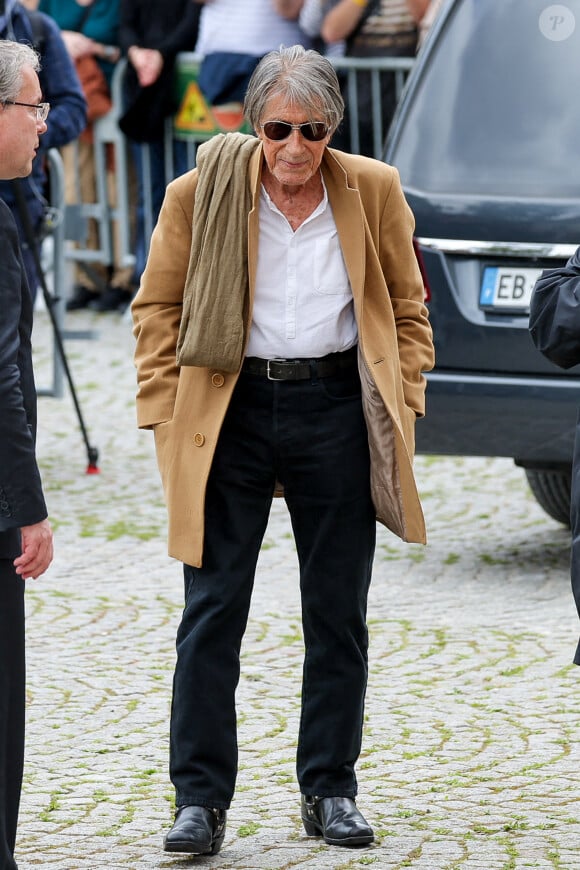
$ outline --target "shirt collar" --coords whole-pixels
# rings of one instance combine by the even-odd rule
[[[304,222],[302,226],[314,219],[325,212],[329,203],[326,185],[321,172],[321,177],[323,189],[323,197],[321,201],[309,217]],[[267,205],[270,209],[272,211],[280,215],[286,219],[283,214],[272,201],[263,183],[261,183],[260,197],[263,204]]]

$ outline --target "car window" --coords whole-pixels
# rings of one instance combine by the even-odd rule
[[[546,0],[465,0],[456,4],[440,34],[432,43],[432,51],[402,114],[400,129],[395,131],[389,159],[399,168],[404,186],[435,193],[521,197],[580,198],[580,103],[576,92],[580,76],[580,0],[567,0],[566,5],[551,6]],[[551,9],[560,9],[569,14],[565,30],[558,30],[561,21],[548,17]]]

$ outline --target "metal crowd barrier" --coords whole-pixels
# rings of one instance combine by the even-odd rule
[[[93,123],[94,165],[96,185],[95,202],[83,202],[80,190],[80,171],[78,157],[78,142],[75,157],[75,177],[76,195],[74,203],[67,202],[65,209],[66,238],[78,242],[75,246],[67,245],[65,255],[68,260],[86,264],[96,263],[108,266],[113,264],[115,255],[113,237],[115,233],[117,248],[116,258],[118,266],[133,266],[135,257],[132,252],[130,221],[133,205],[130,200],[129,189],[129,164],[126,138],[119,128],[118,122],[122,109],[122,84],[126,61],[122,60],[115,68],[111,84],[112,108],[107,114]],[[98,245],[95,249],[86,246],[87,223],[90,219],[96,221]],[[107,166],[110,159],[114,162],[115,196],[111,195]]]
[[[181,105],[174,119],[168,119],[165,130],[166,178],[167,184],[173,179],[171,158],[173,138],[188,142],[189,166],[195,167],[195,153],[198,145],[217,133],[227,130],[220,123],[220,115],[214,115],[215,108],[206,103],[197,85],[197,78],[201,57],[194,53],[185,52],[178,56],[176,73],[180,90]],[[332,58],[333,64],[339,73],[346,77],[347,109],[349,122],[351,152],[358,153],[360,149],[358,100],[357,95],[359,73],[370,73],[371,103],[371,118],[373,133],[373,157],[382,159],[384,148],[383,135],[383,115],[381,95],[381,74],[394,72],[397,101],[401,96],[406,80],[414,62],[414,57],[368,58],[346,58]],[[142,145],[144,186],[145,190],[150,189],[150,161],[148,157],[148,147]],[[151,202],[145,202],[145,234],[148,245],[153,227],[151,215]],[[181,121],[181,115],[197,116],[189,121]],[[240,126],[236,129],[245,129],[240,118]]]
[[[122,60],[116,66],[112,81],[112,109],[107,115],[94,123],[94,153],[97,194],[95,203],[83,202],[78,195],[76,205],[66,204],[66,226],[75,228],[73,233],[67,232],[67,238],[78,238],[88,219],[97,221],[99,246],[96,250],[83,246],[82,238],[76,246],[66,245],[65,256],[67,260],[88,264],[96,262],[106,265],[113,265],[113,228],[116,223],[118,266],[130,266],[135,262],[130,239],[134,206],[130,194],[127,140],[117,125],[122,109],[122,92],[126,61]],[[213,116],[213,107],[206,104],[197,84],[197,73],[201,59],[196,53],[183,53],[178,56],[175,77],[185,74],[180,96],[183,107],[173,119],[167,119],[165,129],[166,183],[173,179],[172,147],[174,138],[188,142],[188,165],[195,166],[196,150],[199,144],[224,129]],[[359,152],[359,111],[356,97],[358,76],[362,71],[369,73],[372,98],[373,151],[376,158],[381,160],[384,144],[382,135],[383,123],[380,74],[387,72],[395,73],[397,97],[401,93],[415,58],[332,58],[333,65],[347,78],[347,109],[350,120],[350,151]],[[154,223],[151,196],[151,159],[149,146],[141,145],[143,170],[145,237],[148,246]],[[113,149],[116,185],[116,204],[111,203],[107,181],[107,149]],[[179,123],[182,112],[198,116],[185,125]],[[193,101],[192,108],[185,103]]]
[[[64,221],[58,222],[53,232],[52,267],[57,295],[64,298],[59,308],[59,318],[64,319],[64,304],[71,288],[67,284],[71,270],[66,264],[82,263],[88,270],[93,262],[109,266],[132,266],[134,262],[131,239],[136,204],[130,196],[128,142],[118,125],[123,105],[122,95],[126,61],[122,59],[116,66],[112,80],[112,108],[108,114],[94,123],[94,152],[96,187],[95,202],[83,202],[80,194],[78,163],[76,172],[77,202],[64,204],[64,179],[62,161],[57,153],[50,154],[52,206],[64,214]],[[174,118],[167,119],[164,134],[166,183],[173,179],[173,140],[187,141],[188,166],[195,167],[197,145],[226,129],[246,129],[240,111],[239,124],[233,127],[229,117],[227,127],[222,126],[224,116],[206,102],[197,84],[197,78],[201,57],[189,51],[178,56],[176,67],[176,90],[181,101],[179,110]],[[335,68],[346,77],[347,109],[350,122],[350,151],[359,152],[359,111],[356,97],[358,76],[362,72],[369,73],[372,103],[373,151],[375,157],[381,160],[383,153],[383,118],[381,100],[381,74],[387,72],[395,73],[397,98],[401,95],[407,77],[414,63],[414,57],[397,58],[332,58]],[[151,158],[149,145],[142,145],[145,240],[148,247],[154,223],[151,194]],[[87,222],[91,219],[97,222],[99,244],[95,250],[85,245]],[[108,155],[112,150],[115,179],[115,202],[111,200],[107,174]],[[62,373],[56,355],[52,391],[55,395],[61,390]],[[114,233],[116,242],[116,264],[115,259]]]
[[[406,80],[414,62],[413,57],[371,58],[359,58],[346,57],[332,59],[333,64],[338,72],[341,72],[347,76],[346,89],[346,109],[350,123],[350,151],[357,154],[360,149],[358,91],[358,74],[364,71],[370,74],[370,82],[372,102],[371,107],[371,117],[373,133],[373,156],[377,159],[382,159],[384,151],[383,128],[383,114],[381,96],[381,73],[393,72],[395,76],[396,97],[398,101],[402,93]]]

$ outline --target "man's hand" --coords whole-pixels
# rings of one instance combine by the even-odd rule
[[[128,58],[134,67],[141,87],[147,87],[156,82],[163,68],[164,62],[161,52],[155,49],[144,48],[137,46],[131,46],[128,51]]]
[[[80,59],[82,57],[95,54],[98,44],[90,38],[79,32],[63,30],[61,34],[68,52],[73,61]]]
[[[35,579],[45,572],[53,559],[53,534],[50,522],[46,519],[39,523],[21,528],[22,554],[15,559],[13,563],[17,573],[25,580],[30,578]]]

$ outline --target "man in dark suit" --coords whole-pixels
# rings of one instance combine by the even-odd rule
[[[540,352],[555,364],[566,370],[580,364],[580,246],[565,265],[556,268],[544,270],[537,281],[530,302],[530,312],[529,327],[532,340]],[[571,482],[570,522],[572,535],[570,568],[573,595],[577,611],[580,616],[580,414],[576,426]],[[573,660],[575,664],[580,665],[580,644],[579,640]]]
[[[2,265],[0,271],[0,685],[0,870],[15,870],[14,851],[22,777],[24,748],[25,675],[24,644],[24,581],[41,575],[52,561],[53,549],[52,536],[35,455],[36,400],[31,351],[32,303],[18,242],[18,234],[10,209],[0,199],[0,248]],[[37,55],[29,46],[0,39],[0,179],[12,179],[29,175],[40,137],[45,131],[49,106],[43,102],[38,76],[39,63]]]

